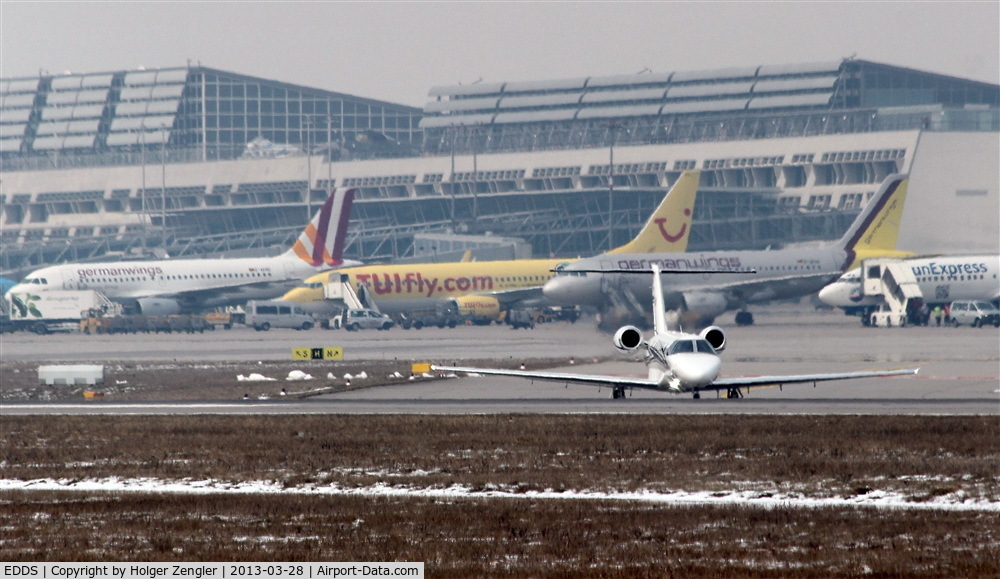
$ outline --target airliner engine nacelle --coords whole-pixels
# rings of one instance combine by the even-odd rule
[[[724,332],[719,326],[711,326],[702,330],[699,336],[709,342],[710,344],[716,352],[722,352],[726,346],[726,337]]]
[[[158,316],[178,314],[181,310],[179,303],[174,300],[159,298],[143,298],[137,300],[137,305],[140,313],[144,315],[154,316]]]
[[[464,296],[451,299],[458,309],[458,313],[466,319],[472,320],[476,324],[489,324],[495,320],[500,316],[501,306],[499,301],[495,298],[488,296]]]
[[[684,292],[684,301],[686,309],[690,312],[697,313],[700,317],[710,319],[717,317],[727,310],[728,304],[725,296],[721,293],[703,292]]]
[[[625,351],[632,351],[639,347],[643,342],[643,338],[641,330],[634,326],[624,326],[617,330],[613,338],[613,342],[616,348]]]

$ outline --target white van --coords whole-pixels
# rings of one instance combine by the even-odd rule
[[[251,300],[246,303],[245,324],[259,331],[266,331],[272,328],[290,328],[298,330],[308,330],[315,326],[314,319],[299,306],[280,300],[271,300],[263,301]]]
[[[331,323],[333,328],[343,328],[349,331],[357,331],[361,329],[367,329],[388,330],[393,327],[394,321],[389,317],[377,311],[368,309],[347,309]]]
[[[990,302],[984,301],[961,300],[952,302],[949,308],[950,324],[956,327],[965,324],[975,327],[981,327],[987,325],[1000,326],[1000,310]]]

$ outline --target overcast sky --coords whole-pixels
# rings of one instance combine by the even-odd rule
[[[189,61],[228,71],[420,107],[425,105],[430,87],[462,83],[549,79],[636,73],[646,68],[659,72],[837,60],[848,56],[1000,84],[1000,1],[973,2],[255,2],[59,2],[0,0],[0,77],[15,77],[69,71],[76,73],[183,66]]]

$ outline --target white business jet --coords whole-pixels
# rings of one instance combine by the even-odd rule
[[[719,378],[721,363],[718,353],[726,348],[726,335],[720,327],[712,326],[694,334],[669,330],[663,300],[661,273],[660,267],[654,263],[651,267],[653,286],[654,335],[647,340],[643,338],[641,330],[634,326],[623,326],[614,335],[613,344],[622,351],[634,351],[645,345],[646,351],[644,359],[648,372],[647,378],[550,372],[542,372],[433,365],[432,369],[439,371],[509,376],[538,380],[611,387],[614,399],[625,397],[625,388],[637,388],[677,393],[690,392],[698,399],[702,391],[727,391],[727,398],[740,398],[753,387],[885,376],[915,375],[919,369],[753,377]]]

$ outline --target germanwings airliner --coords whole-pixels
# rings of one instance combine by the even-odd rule
[[[425,264],[369,265],[315,275],[299,287],[286,293],[281,299],[299,304],[311,314],[330,316],[338,305],[324,298],[324,286],[329,279],[338,280],[340,274],[347,274],[352,287],[359,293],[364,284],[381,312],[392,315],[433,308],[452,299],[463,311],[473,311],[488,317],[514,305],[538,305],[545,302],[540,287],[554,276],[552,271],[573,261],[565,259],[534,259],[479,262],[464,262]],[[686,250],[700,172],[688,171],[681,174],[637,236],[627,244],[612,250],[607,254],[652,252],[681,253]]]
[[[863,259],[871,257],[913,257],[895,249],[908,182],[906,175],[890,175],[839,241],[822,247],[755,251],[725,251],[690,253],[680,256],[655,253],[638,253],[600,256],[579,260],[563,269],[543,287],[544,296],[559,305],[580,305],[600,308],[610,322],[623,313],[631,318],[644,320],[649,312],[622,311],[622,304],[637,304],[634,296],[647,294],[651,287],[651,277],[606,273],[613,270],[648,270],[652,263],[664,269],[730,269],[735,273],[706,276],[668,276],[663,285],[668,306],[705,322],[729,309],[744,308],[750,303],[803,296],[815,292]],[[753,324],[752,315],[744,309],[736,316],[737,325]],[[750,278],[736,272],[752,268],[758,274]]]
[[[279,256],[254,258],[187,259],[66,264],[42,268],[31,273],[19,284],[10,289],[9,293],[40,292],[48,290],[97,290],[116,302],[135,306],[146,315],[164,315],[238,304],[250,299],[271,299],[300,284],[303,279],[320,271],[361,262],[343,260],[344,241],[354,195],[354,189],[335,189],[290,249]]]

